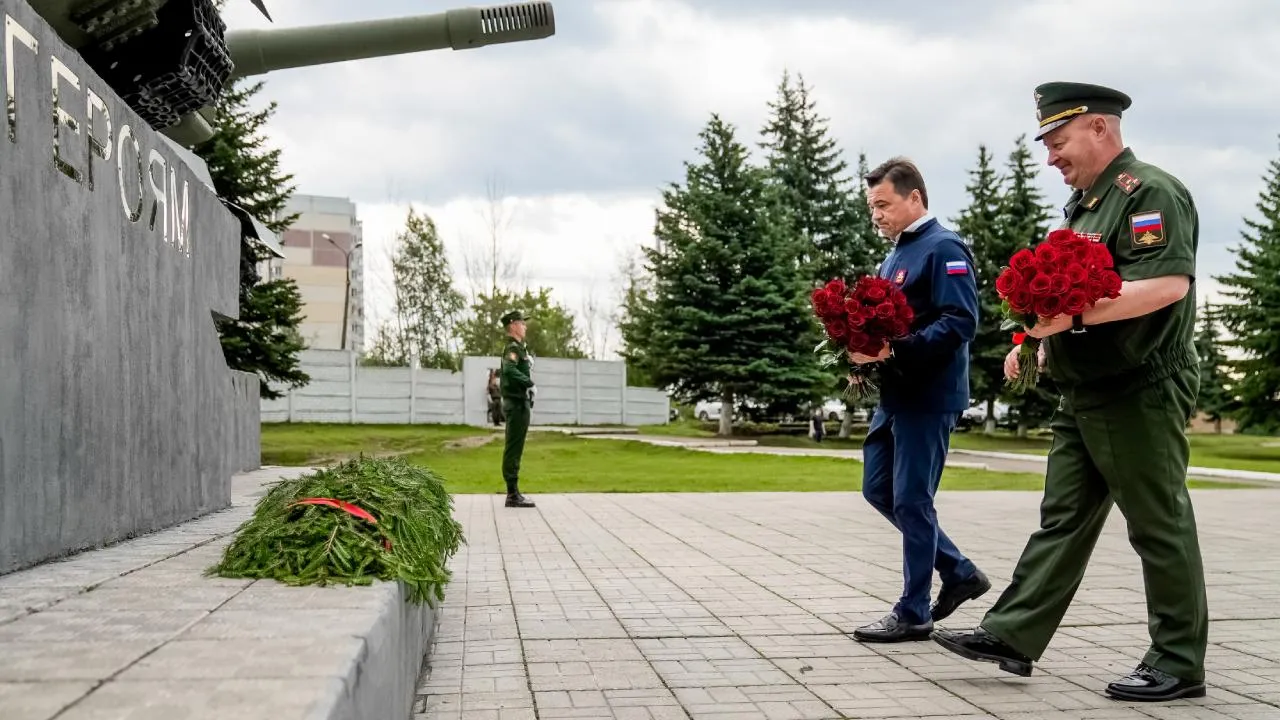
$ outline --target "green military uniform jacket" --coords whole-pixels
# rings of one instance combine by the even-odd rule
[[[1065,331],[1045,339],[1046,369],[1062,391],[1077,407],[1104,402],[1126,391],[1142,387],[1199,362],[1194,346],[1196,253],[1198,244],[1198,214],[1190,193],[1173,175],[1138,159],[1127,147],[1102,173],[1087,192],[1075,191],[1065,209],[1065,226],[1109,247],[1115,259],[1115,268],[1123,281],[1134,281],[1168,275],[1187,275],[1192,277],[1192,288],[1183,299],[1146,316],[1087,327],[1081,333]]]
[[[532,400],[530,390],[534,385],[531,377],[532,357],[528,350],[526,343],[508,337],[509,342],[504,350],[500,368],[500,378],[501,394],[504,399],[526,401]]]

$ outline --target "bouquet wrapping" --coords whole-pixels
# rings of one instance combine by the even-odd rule
[[[821,357],[822,367],[840,367],[851,379],[844,392],[847,401],[862,400],[878,389],[873,379],[874,364],[858,365],[849,358],[850,352],[876,356],[889,340],[905,337],[914,318],[913,311],[901,289],[889,280],[869,275],[861,277],[851,288],[841,279],[834,279],[812,292],[811,301],[815,314],[823,325],[825,337],[815,350]]]
[[[1035,249],[1023,249],[1014,254],[996,280],[996,290],[1001,300],[1001,309],[1005,319],[1001,329],[1008,330],[1020,327],[1033,328],[1039,322],[1047,322],[1060,315],[1076,315],[1090,308],[1100,299],[1119,297],[1122,280],[1115,271],[1112,255],[1104,243],[1094,242],[1071,229],[1053,230]],[[1012,339],[1019,348],[1019,376],[1008,383],[1020,394],[1038,382],[1038,352],[1042,341],[1018,331]]]

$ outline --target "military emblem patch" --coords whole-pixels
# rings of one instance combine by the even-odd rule
[[[1130,215],[1132,245],[1136,248],[1146,248],[1163,246],[1167,242],[1163,227],[1162,213],[1158,211],[1151,211]]]
[[[510,352],[508,355],[508,359],[513,362],[516,362],[518,359],[518,355],[514,352]]]
[[[907,273],[905,269],[899,269],[895,274],[893,279],[895,283],[900,285],[904,284],[906,279]]]
[[[1126,194],[1132,194],[1141,183],[1141,180],[1125,172],[1121,172],[1115,179],[1114,184]]]

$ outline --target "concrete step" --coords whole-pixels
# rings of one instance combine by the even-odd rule
[[[266,469],[235,477],[232,508],[149,535],[0,577],[0,719],[9,720],[78,720],[114,718],[164,718],[168,720],[407,720],[411,714],[416,682],[436,625],[432,608],[407,604],[399,583],[378,583],[365,587],[291,587],[275,582],[204,577],[203,571],[214,564],[269,483],[307,469]]]

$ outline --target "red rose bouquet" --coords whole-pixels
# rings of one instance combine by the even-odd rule
[[[1001,329],[1009,330],[1023,326],[1029,328],[1062,314],[1076,315],[1091,307],[1101,298],[1118,298],[1122,280],[1115,271],[1112,255],[1104,243],[1095,242],[1069,229],[1060,229],[1051,232],[1034,250],[1024,248],[1015,253],[996,280],[996,290],[1002,301],[1002,313],[1007,318]],[[1009,383],[1019,393],[1035,385],[1038,379],[1038,354],[1040,340],[1020,332],[1014,334],[1014,341],[1019,347],[1019,377]]]
[[[858,365],[849,360],[848,353],[853,352],[871,356],[877,355],[889,340],[905,337],[909,331],[914,314],[903,292],[889,280],[873,276],[863,276],[850,289],[842,279],[834,279],[812,293],[811,300],[814,311],[824,328],[825,338],[814,351],[821,353],[823,367],[838,366],[855,379],[845,390],[844,397],[852,401],[863,399],[877,388],[870,377],[873,365]]]

